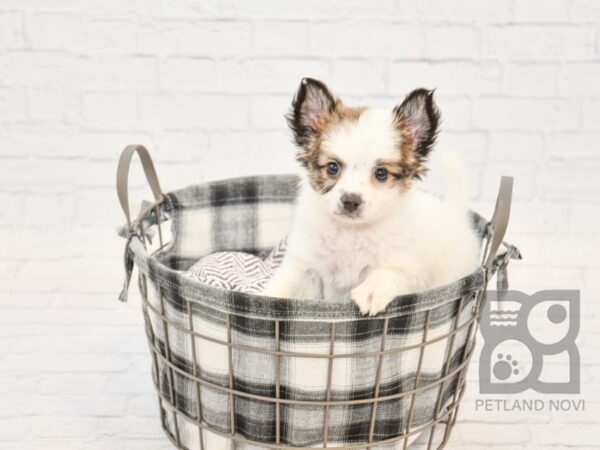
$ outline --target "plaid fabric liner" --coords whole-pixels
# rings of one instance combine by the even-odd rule
[[[200,449],[200,438],[205,449],[261,449],[276,442],[276,373],[280,380],[279,399],[300,400],[303,404],[280,404],[280,444],[292,447],[323,447],[324,422],[328,414],[328,447],[368,442],[373,404],[367,400],[374,398],[378,373],[380,381],[377,396],[396,396],[378,403],[372,437],[375,442],[396,437],[406,431],[412,395],[398,396],[417,387],[429,386],[416,393],[409,429],[414,430],[434,420],[436,404],[441,403],[439,416],[454,395],[466,361],[465,345],[471,338],[468,325],[474,314],[478,292],[491,276],[482,268],[452,284],[421,293],[398,297],[382,315],[364,318],[351,302],[338,303],[325,301],[285,299],[274,301],[260,296],[224,290],[198,283],[182,273],[201,257],[217,251],[237,250],[255,254],[272,249],[289,230],[293,212],[297,179],[292,176],[255,176],[192,186],[166,194],[158,220],[154,212],[142,222],[146,239],[159,222],[170,220],[170,243],[150,257],[138,227],[135,233],[122,232],[128,239],[125,255],[126,279],[123,301],[134,261],[140,270],[139,286],[145,300],[144,314],[150,346],[155,348],[154,379],[160,391],[163,427],[182,448]],[[421,356],[419,347],[387,354],[380,359],[378,355],[336,357],[329,369],[329,359],[317,355],[350,355],[380,351],[385,321],[387,325],[385,351],[420,345],[426,332],[427,341],[439,339],[425,346]],[[498,258],[493,270],[504,273],[508,259],[520,257],[517,248],[507,245],[508,251]],[[482,238],[487,237],[489,223],[474,213],[472,222]],[[252,443],[234,443],[226,436],[231,433]],[[401,448],[403,441],[371,448]],[[227,389],[231,386],[245,395],[231,396]],[[448,334],[456,325],[459,329],[452,343]],[[277,343],[284,356],[273,356]],[[416,378],[418,362],[422,360],[418,385]],[[202,337],[189,334],[190,324]],[[365,399],[357,404],[334,403]],[[201,413],[202,435],[196,421]],[[326,408],[323,402],[329,398],[334,404]],[[204,380],[200,386],[190,375]],[[447,374],[444,383],[435,382]],[[227,343],[233,345],[230,356]]]

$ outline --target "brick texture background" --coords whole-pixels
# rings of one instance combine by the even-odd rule
[[[122,281],[122,240],[115,236],[115,227],[124,221],[115,196],[114,181],[117,156],[126,143],[142,142],[152,150],[165,191],[209,179],[248,174],[294,171],[293,150],[282,116],[302,75],[310,75],[327,81],[346,101],[391,107],[416,86],[435,87],[444,119],[439,146],[460,150],[468,163],[474,208],[490,214],[500,174],[516,176],[516,199],[508,239],[521,247],[526,260],[512,265],[512,287],[530,292],[551,288],[582,289],[582,322],[578,340],[582,363],[582,395],[587,400],[585,412],[477,413],[477,372],[474,364],[470,373],[470,386],[449,448],[476,449],[489,445],[498,449],[599,448],[600,363],[600,250],[600,2],[589,0],[493,0],[352,1],[208,0],[201,1],[129,0],[0,0],[0,449],[170,449],[159,427],[157,405],[152,389],[138,297],[134,289],[127,305],[115,300]],[[148,195],[136,165],[132,175],[132,195],[136,200]]]

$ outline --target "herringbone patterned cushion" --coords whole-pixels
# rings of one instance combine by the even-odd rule
[[[286,240],[284,239],[267,255],[262,254],[258,256],[249,253],[229,251],[212,253],[202,258],[187,271],[186,275],[208,285],[225,289],[248,293],[259,293],[281,263],[285,254]]]

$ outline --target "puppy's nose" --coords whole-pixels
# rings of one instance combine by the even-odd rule
[[[349,193],[345,193],[341,195],[341,200],[343,208],[347,213],[354,213],[360,206],[362,202],[362,198],[359,194]]]

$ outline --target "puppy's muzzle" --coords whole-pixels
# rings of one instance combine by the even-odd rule
[[[341,202],[344,214],[351,216],[356,215],[357,212],[362,203],[362,198],[359,194],[349,193],[344,193],[341,197]]]

